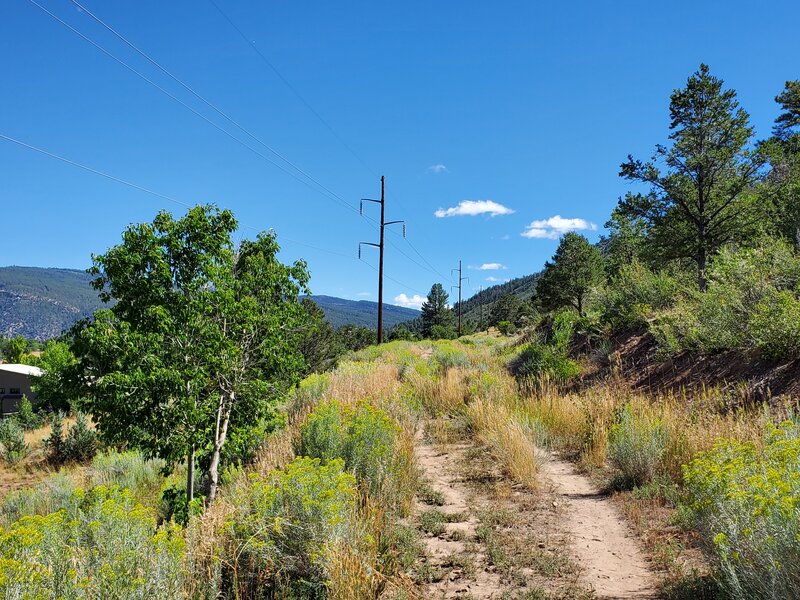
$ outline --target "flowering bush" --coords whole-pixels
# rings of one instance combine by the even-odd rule
[[[685,484],[689,494],[689,507],[710,555],[713,559],[720,584],[730,597],[740,599],[780,599],[800,598],[800,426],[787,423],[768,434],[763,450],[750,443],[721,440],[713,450],[701,454],[684,469]]]
[[[25,516],[6,529],[0,529],[0,594],[7,598],[57,598],[67,600],[82,598],[166,599],[181,598],[183,541],[179,528],[173,525],[157,528],[151,512],[134,503],[128,491],[100,486],[88,492],[76,488],[70,506],[46,515]]]

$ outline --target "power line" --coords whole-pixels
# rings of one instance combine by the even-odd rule
[[[86,165],[10,136],[0,133],[0,138],[43,155],[131,188],[168,201],[186,208],[192,208],[191,204],[181,201],[174,197],[99,170],[90,166]],[[280,239],[287,242],[306,247],[322,252],[352,260],[358,260],[351,255],[327,249],[281,235]],[[387,276],[386,278],[401,286],[419,294],[419,291],[398,280]],[[264,230],[241,222],[242,227],[259,232]],[[357,261],[372,269],[376,270],[373,266],[362,261]]]
[[[310,183],[291,172],[281,165],[237,137],[158,84],[148,77],[121,59],[40,4],[35,0],[28,0],[34,5],[94,47],[162,93],[203,120],[222,133],[280,170],[297,181],[305,185],[310,189],[327,197],[322,191],[313,187]],[[342,202],[346,208],[355,210],[354,207],[331,195],[330,199]]]
[[[260,58],[284,84],[302,103],[330,132],[355,159],[371,174],[377,178],[378,176],[375,172],[352,148],[319,113],[299,92],[290,82],[247,36],[214,0],[209,1],[245,42]]]
[[[206,98],[135,44],[102,19],[76,0],[70,0],[73,4],[157,68],[174,81],[242,132],[318,186],[351,210],[356,211],[355,207],[325,186],[316,179],[250,131],[212,102]]]

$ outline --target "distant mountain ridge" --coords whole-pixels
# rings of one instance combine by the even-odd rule
[[[335,327],[347,324],[357,325],[375,329],[377,325],[377,313],[378,303],[364,300],[357,301],[322,295],[312,295],[311,297],[325,313],[329,322]],[[383,314],[384,328],[387,330],[398,324],[415,318],[420,315],[420,311],[383,303]]]
[[[90,287],[91,276],[84,271],[69,269],[9,266],[0,268],[0,336],[9,337],[20,335],[30,339],[45,340],[56,337],[80,319],[89,317],[103,305],[94,289]],[[320,306],[334,327],[352,324],[376,329],[377,313],[377,303],[368,301],[355,301],[323,295],[311,295],[312,299]],[[419,311],[391,305],[384,304],[384,323],[387,330],[399,323],[419,316]]]

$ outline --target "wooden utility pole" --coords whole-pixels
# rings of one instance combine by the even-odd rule
[[[459,275],[458,282],[458,336],[460,337],[462,333],[462,283],[464,280],[468,280],[468,277],[462,277],[462,262],[463,261],[459,260],[459,265],[458,269],[451,269],[451,274],[457,270]],[[451,286],[451,288],[457,286]]]
[[[379,251],[378,290],[377,339],[377,343],[381,344],[383,340],[383,286],[385,235],[385,226],[395,224],[403,223],[403,237],[406,233],[405,226],[405,222],[400,220],[385,222],[385,177],[381,175],[381,195],[380,200],[365,198],[361,198],[360,209],[360,214],[363,214],[363,202],[366,201],[380,204],[379,243],[363,242],[359,242],[359,260],[361,257],[361,246],[366,245],[377,247]]]

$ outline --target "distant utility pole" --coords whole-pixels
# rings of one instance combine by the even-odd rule
[[[405,222],[400,220],[385,222],[385,177],[381,175],[381,196],[380,200],[366,198],[362,198],[360,204],[360,214],[363,214],[363,203],[366,201],[380,204],[381,209],[380,216],[380,230],[379,243],[363,242],[359,242],[358,256],[361,260],[361,245],[367,245],[379,248],[378,296],[377,337],[377,343],[381,344],[383,340],[383,282],[384,260],[384,230],[386,225],[398,224],[403,223],[403,233],[404,239],[406,234]]]
[[[459,260],[459,265],[458,269],[451,269],[451,274],[457,270],[459,275],[458,284],[458,336],[460,337],[462,333],[462,281],[470,279],[467,277],[462,277],[462,262],[463,261]],[[451,286],[451,290],[455,286]]]

